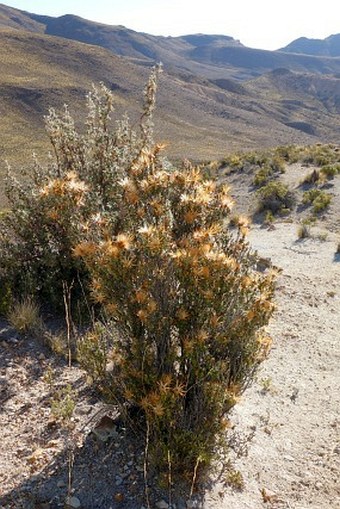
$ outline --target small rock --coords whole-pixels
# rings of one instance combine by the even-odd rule
[[[168,503],[166,502],[167,501],[161,500],[156,503],[156,507],[159,509],[168,509],[169,507]]]
[[[65,505],[65,509],[79,509],[81,508],[81,504],[80,500],[76,497],[72,496],[73,497],[67,497]]]
[[[102,417],[93,430],[93,432],[98,439],[103,442],[105,442],[111,438],[117,438],[119,435],[116,429],[116,426],[114,420],[110,418],[110,417],[106,415]]]
[[[177,509],[186,509],[186,503],[184,499],[182,498],[180,498],[177,502]]]
[[[44,354],[42,353],[40,353],[38,357],[39,360],[45,360],[46,358]]]
[[[115,482],[116,486],[120,486],[123,482],[123,480],[120,476],[116,476],[116,480]]]
[[[198,507],[198,505],[197,501],[193,500],[187,500],[186,505],[187,509],[194,509]]]
[[[60,488],[66,487],[66,483],[63,481],[61,480],[57,482],[57,487]]]

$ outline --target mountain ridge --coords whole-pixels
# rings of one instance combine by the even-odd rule
[[[155,127],[158,139],[168,141],[167,155],[172,158],[188,157],[196,161],[218,159],[233,151],[295,143],[307,144],[319,141],[337,141],[340,134],[339,104],[340,58],[307,57],[247,48],[238,41],[228,36],[195,34],[174,38],[152,36],[131,31],[120,26],[114,32],[116,45],[121,37],[126,45],[116,48],[117,54],[99,44],[93,45],[58,35],[47,34],[41,17],[0,5],[0,64],[2,71],[0,78],[0,110],[3,120],[0,132],[0,159],[7,159],[14,165],[26,163],[32,150],[42,154],[47,154],[48,143],[43,124],[43,116],[50,106],[60,109],[66,101],[79,122],[82,119],[86,94],[93,84],[102,81],[114,92],[117,118],[126,111],[132,120],[137,123],[140,114],[143,89],[154,61],[146,52],[156,40],[164,63],[157,100]],[[88,26],[96,32],[97,23],[84,21],[79,17],[80,29]],[[106,35],[111,37],[113,32],[104,25],[106,31],[97,33],[97,37]],[[256,62],[256,56],[262,57],[262,68]],[[222,61],[213,62],[212,55],[217,55]],[[195,53],[196,60],[188,58],[190,51]],[[66,20],[74,22],[73,15],[66,15]],[[237,55],[243,55],[243,61],[237,61]],[[264,61],[263,55],[274,61]],[[290,62],[300,62],[295,67]]]

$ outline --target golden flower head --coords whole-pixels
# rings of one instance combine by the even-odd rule
[[[121,233],[116,236],[115,243],[116,244],[118,248],[128,250],[131,248],[132,242],[132,238],[130,235],[122,233]]]
[[[188,224],[191,224],[196,220],[198,216],[198,212],[192,209],[190,209],[185,212],[183,217],[184,221]]]
[[[92,242],[82,242],[74,247],[73,250],[73,256],[77,257],[81,257],[92,256],[97,252],[97,245]]]
[[[178,320],[184,321],[189,317],[189,313],[183,308],[180,308],[177,312],[177,317],[180,319]]]

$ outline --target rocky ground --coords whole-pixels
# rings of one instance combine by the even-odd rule
[[[278,284],[277,299],[278,309],[270,326],[274,347],[263,365],[255,382],[245,393],[231,414],[231,428],[228,432],[230,446],[228,456],[223,463],[216,465],[204,490],[190,499],[175,486],[172,495],[173,508],[182,509],[196,507],[207,509],[340,509],[340,420],[339,416],[340,404],[340,256],[336,251],[339,235],[338,188],[333,188],[334,200],[328,217],[312,229],[312,237],[302,240],[297,239],[298,220],[295,216],[287,221],[278,221],[273,228],[253,227],[249,240],[262,257],[271,259],[274,264],[282,269]],[[0,322],[0,508],[53,509],[64,506],[68,492],[72,496],[71,505],[85,509],[140,509],[147,506],[144,494],[143,467],[143,444],[137,443],[135,437],[128,435],[112,408],[104,405],[87,382],[84,372],[75,366],[68,368],[66,362],[51,353],[39,338],[21,338],[4,322]],[[76,401],[74,416],[68,426],[59,426],[51,410],[52,402],[58,407],[58,387],[72,386],[70,397]],[[150,508],[169,508],[168,494],[157,491],[150,494]],[[293,168],[285,176],[293,186],[302,168]]]

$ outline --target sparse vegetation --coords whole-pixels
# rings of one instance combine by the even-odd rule
[[[313,211],[314,213],[318,213],[322,211],[328,207],[331,201],[331,195],[328,193],[317,188],[313,188],[303,193],[302,203],[308,205],[312,205]]]
[[[245,485],[244,479],[243,478],[242,473],[234,468],[229,464],[225,480],[226,485],[227,485],[237,490],[243,490]]]
[[[281,209],[291,208],[294,203],[294,197],[293,192],[289,190],[288,186],[278,181],[271,181],[266,185],[262,187],[257,191],[258,201],[258,211],[265,211],[269,210],[274,214],[283,210]]]
[[[59,420],[65,423],[70,421],[73,414],[76,403],[75,399],[77,394],[72,389],[71,385],[67,384],[68,385],[58,388],[54,387],[53,394],[51,400],[51,412],[55,419]]]

